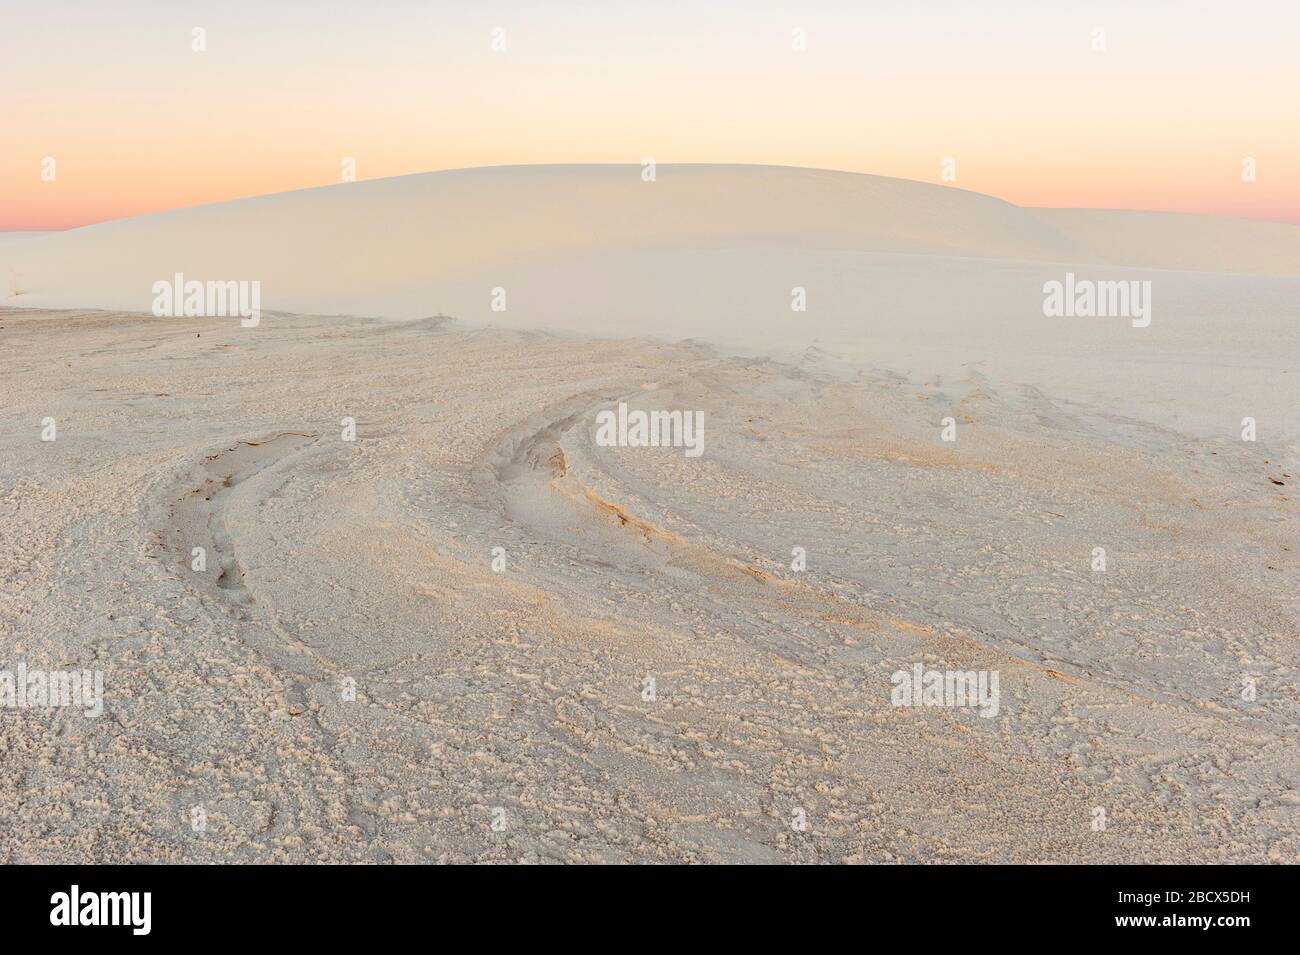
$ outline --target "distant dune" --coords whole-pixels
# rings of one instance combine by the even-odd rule
[[[21,234],[40,244],[5,243],[3,295],[10,304],[113,307],[148,311],[152,281],[179,270],[194,277],[259,277],[273,309],[328,312],[349,308],[400,317],[425,316],[450,286],[473,274],[612,252],[763,250],[907,254],[1300,275],[1300,226],[1184,215],[1082,210],[1027,210],[976,192],[875,176],[784,167],[705,165],[660,166],[654,182],[642,182],[640,166],[558,165],[470,169],[407,176],[289,192],[108,222],[60,233]]]
[[[457,170],[323,187],[138,217],[0,244],[0,301],[13,305],[151,310],[153,284],[181,272],[191,280],[258,280],[263,310],[410,319],[444,313],[469,322],[623,337],[698,338],[738,351],[790,357],[811,346],[833,355],[922,377],[980,372],[1193,431],[1226,434],[1248,413],[1271,418],[1269,435],[1290,435],[1299,393],[1286,364],[1300,344],[1300,226],[1156,213],[1028,209],[965,190],[867,175],[770,166],[661,165],[653,182],[643,181],[639,165],[554,165]],[[1100,281],[1152,281],[1152,326],[1137,330],[1122,318],[1045,318],[1043,283],[1064,280],[1067,270]],[[794,289],[805,289],[807,310],[793,311]],[[505,289],[505,311],[493,311],[493,289]]]
[[[1180,270],[1230,272],[1291,276],[1300,275],[1300,226],[1284,223],[1177,213],[1082,209],[1032,209],[1034,216],[1068,236],[1084,261]]]

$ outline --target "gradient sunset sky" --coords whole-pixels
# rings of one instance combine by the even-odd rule
[[[1300,4],[1292,0],[1127,0],[1123,2],[888,0],[797,3],[582,0],[578,2],[387,2],[119,0],[112,2],[5,3],[0,28],[0,230],[53,230],[166,209],[339,182],[343,157],[355,157],[357,179],[479,165],[576,162],[739,162],[824,167],[939,182],[944,157],[956,159],[956,186],[1031,205],[1175,210],[1300,222]],[[1245,156],[1256,159],[1257,182],[1241,180]],[[56,159],[56,181],[41,181],[44,157]],[[191,50],[195,27],[206,30],[206,53]],[[806,31],[807,52],[792,50],[795,29]],[[506,51],[492,50],[493,29],[504,29]],[[1093,51],[1095,29],[1105,30],[1105,52]]]

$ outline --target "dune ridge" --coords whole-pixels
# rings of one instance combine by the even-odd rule
[[[771,166],[661,165],[653,182],[642,181],[640,166],[557,165],[462,169],[319,187],[177,210],[7,241],[0,255],[5,303],[41,307],[101,307],[148,311],[152,281],[177,271],[196,276],[259,278],[267,288],[270,308],[299,312],[331,312],[331,302],[397,319],[423,316],[440,289],[472,273],[598,251],[779,248],[812,251],[951,256],[1300,276],[1300,226],[1189,215],[1091,210],[1032,210],[962,189],[861,174]]]

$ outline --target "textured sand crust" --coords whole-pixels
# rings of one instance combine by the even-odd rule
[[[1266,443],[1199,439],[978,375],[916,381],[835,363],[814,349],[790,362],[729,357],[700,345],[598,340],[423,320],[400,322],[270,315],[253,331],[222,319],[161,319],[121,313],[0,310],[0,645],[4,664],[103,669],[106,712],[0,710],[0,858],[4,861],[938,861],[1295,862],[1300,855],[1300,725],[1295,482]],[[890,674],[920,661],[935,668],[1000,671],[1001,713],[890,706]],[[596,446],[595,413],[624,399],[631,407],[696,409],[704,414],[706,452]],[[958,420],[957,444],[940,442],[939,420]],[[57,441],[38,440],[44,417],[57,419]],[[792,548],[806,548],[807,572],[790,570]],[[1258,681],[1257,699],[1241,699],[1243,674]],[[1090,570],[1093,547],[1108,553],[1105,573]],[[190,570],[193,547],[206,549],[206,570]],[[356,441],[343,441],[342,418],[356,419]]]

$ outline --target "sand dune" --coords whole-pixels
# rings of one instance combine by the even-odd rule
[[[0,721],[0,861],[389,861],[1280,862],[1300,859],[1300,680],[1295,448],[1300,309],[1295,227],[1147,214],[1026,209],[960,190],[866,176],[766,167],[663,166],[650,184],[631,166],[474,169],[294,192],[0,242],[0,314],[0,644],[30,666],[103,670],[104,718],[28,711]],[[152,284],[172,276],[262,282],[262,319],[151,316]],[[1152,320],[1045,316],[1044,285],[1069,273],[1083,280],[1151,282]],[[891,680],[915,667],[1001,675],[999,711],[893,705]],[[616,409],[701,414],[704,453],[600,441],[600,415]],[[1240,440],[1245,415],[1258,418],[1258,441]],[[791,310],[793,288],[807,290],[808,311]],[[507,310],[490,309],[493,288],[507,289]]]
[[[469,277],[600,253],[641,252],[652,268],[654,251],[786,250],[967,257],[1300,276],[1300,228],[1282,224],[1181,215],[1079,210],[1026,210],[989,196],[923,183],[841,172],[757,166],[664,165],[653,182],[642,182],[640,167],[557,165],[456,170],[303,190],[115,221],[36,238],[5,252],[7,303],[41,307],[92,306],[148,311],[152,281],[178,270],[194,276],[255,276],[265,284],[269,309],[329,314],[343,307],[390,317],[420,317],[456,298],[445,290]]]
[[[925,379],[964,375],[969,369],[1205,437],[1226,435],[1254,416],[1281,453],[1295,444],[1300,390],[1288,360],[1300,347],[1300,227],[1190,216],[1028,209],[959,189],[863,175],[781,167],[665,165],[646,183],[638,166],[493,167],[418,175],[299,191],[123,220],[0,246],[0,291],[9,305],[151,310],[154,283],[180,273],[193,280],[259,280],[264,310],[409,319],[444,313],[468,322],[596,335],[703,339],[737,352],[795,358],[807,348]],[[1150,328],[1134,330],[1122,319],[1044,318],[1043,287],[1070,271],[1094,281],[1151,281],[1154,314]],[[794,288],[806,289],[807,311],[791,311]],[[493,289],[505,289],[505,311],[493,311]]]
[[[1179,270],[1293,276],[1300,274],[1300,227],[1285,223],[1174,213],[1078,209],[1034,209],[1033,215],[1067,235],[1086,261]]]
[[[1023,210],[991,197],[919,183],[851,174],[771,167],[663,166],[651,184],[636,166],[531,166],[459,170],[304,190],[100,224],[56,235],[4,263],[27,305],[97,306],[147,310],[150,284],[161,274],[257,276],[265,283],[270,308],[303,312],[337,311],[340,301],[360,312],[418,318],[439,304],[443,287],[472,275],[603,252],[673,250],[778,249],[939,254],[1069,260],[1077,250],[1067,237]]]

